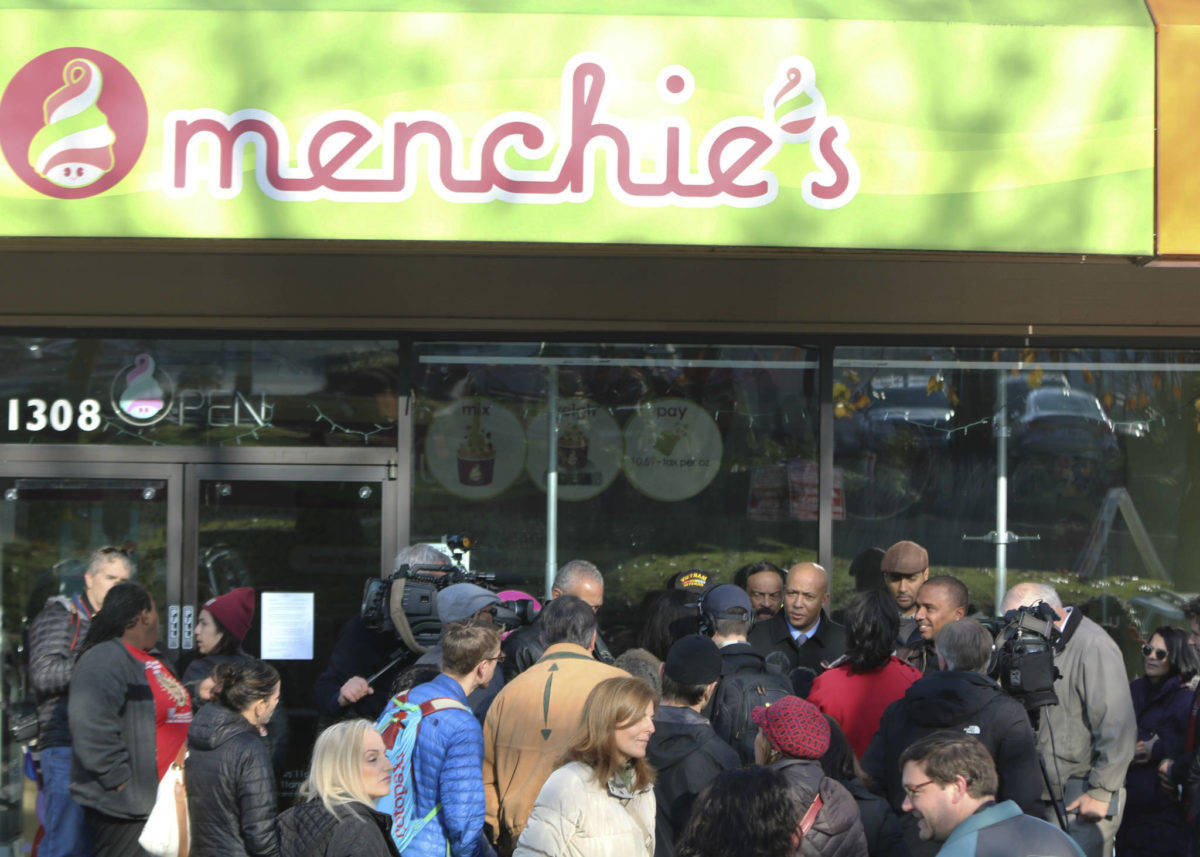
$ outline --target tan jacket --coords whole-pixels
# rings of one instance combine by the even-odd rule
[[[581,763],[572,762],[553,772],[541,790],[513,857],[652,857],[654,852],[655,798],[651,787],[635,794],[614,780],[603,787],[596,779],[592,770]]]
[[[507,852],[520,836],[539,793],[579,725],[583,705],[591,689],[607,678],[628,676],[623,670],[595,661],[585,648],[571,643],[559,643],[549,647],[537,663],[508,683],[492,703],[484,724],[485,755],[483,772],[488,822],[498,837],[502,852]]]

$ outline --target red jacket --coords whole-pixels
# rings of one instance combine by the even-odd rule
[[[837,721],[845,733],[857,758],[861,759],[877,730],[884,710],[893,702],[903,697],[908,688],[922,676],[920,671],[893,656],[881,668],[865,673],[852,673],[849,664],[845,663],[827,670],[815,679],[808,699]]]

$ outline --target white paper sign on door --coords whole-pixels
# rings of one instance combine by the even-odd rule
[[[266,660],[313,660],[314,613],[314,592],[263,592],[261,598],[261,659]]]

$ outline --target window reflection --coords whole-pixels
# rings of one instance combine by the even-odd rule
[[[1195,519],[1200,441],[1200,356],[1193,352],[1104,349],[948,349],[840,347],[835,350],[835,466],[846,490],[846,516],[835,524],[835,555],[845,564],[862,548],[912,538],[929,548],[932,564],[968,582],[974,604],[991,613],[996,555],[993,541],[963,541],[997,531],[997,477],[1007,476],[1008,532],[1040,538],[1007,545],[1008,584],[1024,579],[1052,580],[1075,604],[1091,602],[1114,626],[1134,619],[1180,621],[1176,599],[1154,593],[1196,588],[1190,561],[1199,538],[1185,522]],[[1002,474],[997,465],[1002,445],[1008,461]],[[1007,437],[997,428],[1007,422]]]
[[[620,623],[635,627],[637,619],[627,609],[678,571],[697,566],[728,580],[739,566],[763,559],[785,562],[816,556],[818,390],[816,352],[787,347],[572,344],[448,344],[419,345],[415,354],[413,537],[435,539],[448,532],[470,531],[477,539],[472,562],[511,584],[541,595],[546,561],[547,520],[546,477],[552,466],[557,474],[557,561],[581,556],[600,564],[609,582],[603,619],[609,629]],[[552,398],[558,425],[550,420]]]

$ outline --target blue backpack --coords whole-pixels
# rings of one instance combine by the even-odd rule
[[[412,757],[421,719],[442,710],[457,709],[469,712],[469,708],[455,699],[444,697],[432,699],[419,705],[408,702],[408,692],[392,697],[375,726],[382,735],[388,759],[392,766],[390,793],[379,799],[375,808],[392,818],[390,832],[397,849],[402,853],[416,836],[437,814],[441,807],[439,803],[422,818],[416,818],[413,785]]]

